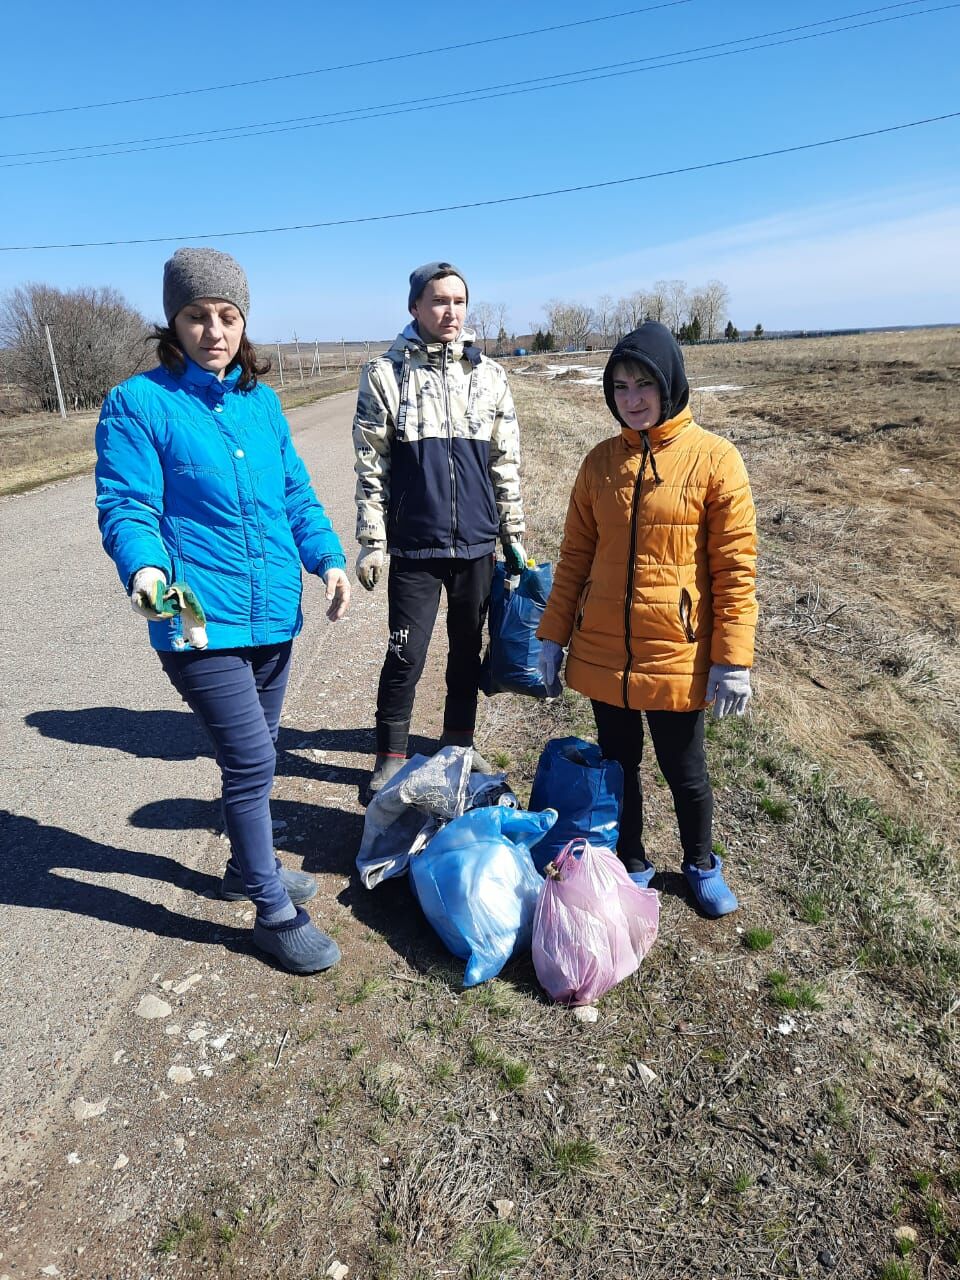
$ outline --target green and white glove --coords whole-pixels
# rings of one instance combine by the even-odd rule
[[[372,591],[379,580],[384,568],[385,560],[385,546],[382,542],[363,545],[356,561],[356,571],[358,580],[366,590]]]
[[[708,675],[706,698],[707,703],[713,702],[713,716],[718,719],[732,713],[742,716],[751,697],[750,673],[748,668],[722,664],[713,664]]]
[[[525,550],[521,542],[515,538],[508,536],[503,539],[503,548],[508,576],[521,573],[527,566],[527,558]]]
[[[149,566],[138,569],[132,580],[129,599],[134,611],[152,621],[159,620],[166,615],[161,611],[163,596],[167,587],[166,573],[154,567]]]

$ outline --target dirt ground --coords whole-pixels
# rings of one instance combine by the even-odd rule
[[[275,808],[282,856],[320,876],[324,919],[345,953],[336,970],[306,981],[249,962],[238,942],[244,908],[200,899],[195,911],[221,928],[224,950],[185,948],[143,988],[170,1008],[158,1019],[131,1018],[82,1079],[73,1117],[44,1168],[0,1196],[0,1280],[44,1274],[110,1280],[196,1277],[529,1280],[824,1276],[946,1280],[960,1265],[957,864],[958,684],[957,527],[960,512],[956,399],[960,338],[946,331],[694,349],[687,358],[692,385],[736,384],[742,391],[693,393],[703,424],[736,440],[751,473],[761,522],[761,624],[754,715],[709,726],[709,755],[717,798],[716,837],[742,908],[716,923],[698,916],[684,893],[671,801],[654,766],[647,770],[647,815],[662,907],[660,938],[638,972],[601,1000],[596,1023],[581,1022],[543,996],[528,958],[514,960],[494,982],[464,993],[461,969],[427,928],[404,880],[366,892],[351,871],[363,820],[356,793],[369,759],[369,690],[377,655],[356,654],[357,694],[347,699],[318,669],[287,716]],[[523,432],[530,549],[553,559],[569,486],[584,451],[613,428],[599,390],[528,366],[511,372]],[[569,693],[549,708],[504,694],[484,703],[480,742],[524,796],[546,738],[592,729],[588,705]],[[429,735],[438,715],[440,651],[418,703],[418,729]]]

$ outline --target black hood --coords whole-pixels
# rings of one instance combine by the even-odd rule
[[[688,405],[689,397],[689,385],[686,377],[681,349],[669,330],[660,323],[649,321],[627,335],[614,347],[604,369],[603,386],[606,403],[614,417],[624,425],[617,411],[614,398],[612,373],[614,366],[624,360],[637,361],[651,370],[660,389],[661,401],[661,414],[657,426],[672,418]]]

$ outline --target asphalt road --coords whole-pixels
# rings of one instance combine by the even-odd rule
[[[57,1108],[114,1023],[163,940],[208,937],[196,891],[214,893],[224,848],[207,826],[218,777],[200,732],[169,686],[98,540],[92,475],[0,500],[0,637],[0,760],[0,1116],[0,1183],[38,1154]],[[349,427],[355,396],[348,392],[290,413],[296,443],[353,565],[353,459]],[[324,618],[322,585],[312,580],[305,591],[306,626],[299,643],[288,703],[327,649],[342,662],[343,640],[381,608],[380,597],[361,601],[352,618],[333,629]]]

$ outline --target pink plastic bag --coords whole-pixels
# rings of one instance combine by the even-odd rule
[[[655,890],[639,888],[630,878],[615,852],[577,839],[568,843],[546,870],[547,876],[539,897],[533,922],[532,957],[539,982],[554,1000],[574,1005],[590,1004],[637,969],[657,937],[659,917],[659,897]]]

